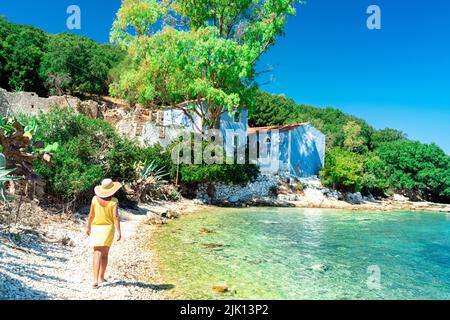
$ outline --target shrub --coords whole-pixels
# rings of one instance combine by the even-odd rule
[[[245,185],[244,184],[253,181],[259,176],[259,169],[256,165],[245,163],[247,164],[226,164],[226,155],[224,151],[223,158],[223,164],[180,164],[178,172],[178,181],[182,183],[189,184],[220,182]],[[177,171],[177,165],[171,162],[170,171],[171,176],[175,178]],[[167,153],[170,155],[179,142],[176,141],[167,148]],[[202,142],[202,151],[203,151],[212,144],[208,142]],[[194,139],[192,139],[191,151],[192,149],[191,159],[194,159]],[[247,159],[248,157],[248,149],[247,151]]]
[[[333,148],[327,153],[325,166],[321,173],[322,181],[325,186],[344,191],[349,191],[351,192],[360,191],[361,187],[361,179],[363,172],[363,163],[361,155],[339,148]]]
[[[389,185],[386,173],[386,165],[384,161],[379,158],[376,154],[372,153],[365,154],[363,169],[363,174],[361,178],[361,190],[363,194],[370,194],[380,196],[384,195],[386,190],[388,189]]]
[[[140,160],[143,154],[142,150],[138,145],[119,136],[111,126],[102,120],[95,119],[79,114],[74,114],[70,109],[53,108],[48,114],[44,114],[37,117],[38,127],[37,137],[48,145],[57,143],[57,147],[53,154],[52,162],[55,166],[51,168],[35,163],[36,171],[49,182],[50,192],[65,199],[80,197],[92,191],[93,187],[103,179],[107,177],[121,181],[129,181],[135,179],[134,163]]]
[[[205,164],[199,165],[186,165],[182,164],[180,168],[180,181],[183,183],[195,183],[216,182],[220,182],[236,184],[245,184],[256,179],[259,174],[259,170],[256,165],[248,164],[215,164],[209,165]]]

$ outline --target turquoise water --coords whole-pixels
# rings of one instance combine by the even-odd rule
[[[349,212],[318,209],[298,209],[255,208],[251,209],[212,209],[186,216],[158,230],[153,239],[161,272],[165,282],[175,285],[172,294],[176,298],[207,299],[450,299],[450,214],[402,212],[388,213]],[[231,290],[227,293],[217,293],[212,290],[212,285],[224,284]],[[210,229],[211,233],[200,232],[202,228]],[[372,270],[379,271],[380,278]]]

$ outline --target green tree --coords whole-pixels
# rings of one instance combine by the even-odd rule
[[[9,89],[8,78],[8,76],[6,70],[7,57],[5,47],[6,49],[6,39],[8,35],[12,33],[12,24],[8,23],[3,17],[0,17],[0,87],[5,89]]]
[[[108,92],[108,77],[110,70],[120,62],[124,56],[124,52],[117,48],[109,45],[101,45],[87,38],[72,34],[66,33],[50,36],[49,44],[47,53],[43,56],[42,63],[40,67],[40,73],[51,94],[61,94],[65,92],[78,92],[87,93],[104,94]]]
[[[333,148],[327,152],[325,166],[321,172],[322,182],[326,186],[343,191],[352,191],[350,192],[360,191],[361,187],[361,179],[364,169],[362,156],[344,149],[338,148]]]
[[[32,91],[41,94],[45,94],[45,89],[39,76],[39,68],[42,57],[46,50],[48,39],[46,34],[40,30],[32,27],[24,26],[10,26],[9,28],[4,26],[2,31],[6,37],[2,42],[2,58],[4,65],[3,69],[4,75],[7,79],[7,89],[15,91]],[[2,25],[6,24],[3,20]]]
[[[227,0],[207,0],[203,1],[181,0],[166,1],[146,0],[124,0],[115,20],[110,39],[128,49],[129,62],[119,80],[111,86],[111,93],[117,96],[124,97],[133,102],[140,102],[146,105],[159,104],[174,106],[186,101],[196,101],[198,105],[205,102],[208,107],[206,113],[200,107],[194,110],[206,125],[218,128],[221,113],[225,110],[234,111],[238,106],[250,104],[251,94],[254,90],[255,64],[263,53],[271,47],[282,33],[288,16],[295,14],[295,0],[262,1],[258,0],[233,1]]]
[[[252,127],[265,126],[282,125],[289,121],[297,116],[298,110],[300,107],[291,99],[283,95],[275,95],[259,90],[255,95],[254,103],[249,106],[249,126]]]
[[[372,152],[364,155],[363,166],[363,173],[361,179],[361,190],[363,194],[370,194],[378,196],[383,196],[389,189],[389,183],[388,176],[386,170],[386,163],[378,156]]]
[[[345,148],[353,152],[358,152],[360,153],[365,150],[366,141],[362,135],[362,128],[359,124],[354,121],[349,121],[343,128],[344,134],[345,136],[343,144]]]
[[[385,172],[390,185],[397,190],[404,192],[410,192],[414,197],[414,193],[421,193],[424,198],[448,202],[450,199],[450,156],[447,154],[435,144],[423,144],[417,141],[402,140],[383,144],[376,152],[380,159],[386,163]]]
[[[406,134],[401,131],[394,129],[389,128],[385,128],[385,129],[378,130],[373,132],[372,137],[372,144],[373,148],[377,148],[378,147],[383,143],[388,142],[392,142],[401,140],[405,140],[407,138]]]

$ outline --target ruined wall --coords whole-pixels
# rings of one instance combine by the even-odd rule
[[[185,129],[179,126],[166,126],[163,122],[163,117],[160,111],[152,111],[139,106],[134,109],[115,108],[107,109],[102,115],[105,120],[114,126],[119,133],[143,145],[151,146],[157,144],[161,144],[162,146],[166,146],[172,142],[177,137],[186,133]]]
[[[0,88],[0,114],[17,114],[36,115],[48,112],[52,106],[56,105],[73,108],[77,112],[81,112],[96,118],[99,117],[100,110],[99,105],[96,101],[90,100],[83,101],[76,97],[68,96],[54,96],[47,98],[40,97],[36,94],[31,92],[9,92]]]

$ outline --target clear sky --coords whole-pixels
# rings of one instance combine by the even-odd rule
[[[261,60],[258,67],[261,71],[270,67],[271,71],[260,79],[262,89],[277,94],[284,93],[298,102],[323,107],[332,106],[365,119],[376,128],[392,127],[402,130],[412,139],[417,139],[423,142],[435,142],[450,154],[450,0],[340,0],[307,0],[305,4],[298,6],[298,15],[289,19],[285,35]],[[52,33],[66,31],[67,7],[73,4],[80,6],[82,17],[81,31],[76,32],[101,42],[107,42],[111,26],[121,0],[1,0],[0,13],[13,22],[33,25]],[[366,25],[368,15],[366,11],[370,4],[377,4],[381,9],[382,30],[369,30]]]

